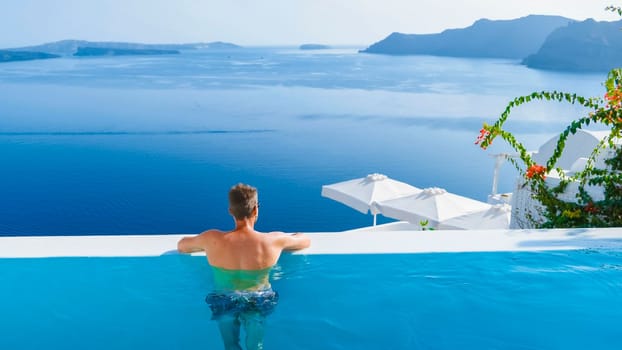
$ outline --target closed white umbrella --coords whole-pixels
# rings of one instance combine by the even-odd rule
[[[373,224],[376,225],[376,216],[379,212],[373,205],[378,202],[420,193],[421,189],[399,181],[391,179],[384,175],[380,174],[372,174],[365,177],[322,186],[322,190],[321,195],[339,202],[351,207],[365,214],[371,212],[374,216]]]
[[[428,221],[431,227],[437,227],[440,223],[452,218],[472,213],[489,209],[491,205],[486,203],[448,192],[440,188],[427,188],[417,194],[395,199],[384,201],[379,201],[375,206],[377,211],[385,216],[399,220],[404,220],[418,225],[421,221]]]
[[[491,205],[488,209],[467,214],[448,219],[439,223],[438,229],[462,229],[466,230],[485,229],[508,229],[510,224],[511,212],[511,206],[507,204],[497,204],[495,205]]]

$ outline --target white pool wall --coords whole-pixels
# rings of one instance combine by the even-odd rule
[[[512,251],[535,251],[616,248],[622,248],[622,228],[606,228],[602,229],[511,230],[429,231],[357,231],[309,233],[312,243],[310,248],[293,253],[306,255],[321,254],[377,254],[477,252]],[[169,235],[120,235],[0,237],[0,258],[88,257],[128,257],[157,256],[177,253],[176,248],[177,241],[187,235],[179,234]],[[205,255],[198,253],[194,255]]]

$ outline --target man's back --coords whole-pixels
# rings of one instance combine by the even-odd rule
[[[265,269],[275,265],[282,251],[292,245],[299,242],[284,242],[286,236],[282,233],[271,233],[265,234],[250,230],[236,230],[225,233],[218,231],[208,231],[206,241],[206,252],[209,264],[213,266],[233,270],[256,270]]]
[[[304,249],[310,245],[310,238],[301,234],[287,234],[276,232],[266,234],[255,231],[254,227],[259,213],[259,204],[256,189],[248,185],[238,184],[229,191],[229,211],[235,221],[235,230],[228,232],[209,230],[193,237],[184,237],[178,243],[178,250],[183,253],[205,251],[208,262],[213,271],[215,291],[207,295],[206,300],[212,311],[212,318],[218,321],[224,344],[226,349],[240,349],[239,343],[240,325],[244,324],[247,336],[246,341],[247,349],[261,349],[263,342],[263,320],[275,307],[279,298],[278,293],[272,290],[269,281],[270,270],[277,262],[282,251]]]
[[[206,231],[195,237],[186,237],[179,242],[178,246],[179,252],[190,252],[204,250],[211,266],[229,270],[260,270],[268,268],[275,264],[283,250],[294,250],[306,248],[310,243],[308,237],[301,235],[289,235],[279,232],[267,233],[260,233],[250,228],[240,228],[233,231],[225,232],[214,230]]]

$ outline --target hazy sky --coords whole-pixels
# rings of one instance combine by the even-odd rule
[[[368,45],[385,37],[392,32],[415,33],[435,33],[447,28],[467,27],[479,18],[500,19],[516,18],[529,14],[554,14],[580,20],[591,18],[602,20],[618,20],[619,16],[603,11],[608,4],[621,5],[610,0],[344,0],[78,0],[0,0],[0,47],[16,47],[72,38],[97,41],[169,42],[196,42],[227,41],[245,46],[314,43]]]

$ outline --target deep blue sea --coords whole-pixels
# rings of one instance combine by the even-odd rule
[[[196,233],[208,228],[229,229],[233,223],[227,211],[227,190],[240,181],[259,188],[261,208],[258,230],[306,231],[335,231],[370,225],[372,218],[320,196],[321,186],[378,172],[419,187],[436,186],[483,201],[491,190],[494,159],[489,155],[509,150],[500,141],[484,152],[473,144],[483,122],[493,123],[512,97],[543,89],[571,91],[588,96],[602,96],[604,74],[583,75],[532,70],[510,60],[446,58],[426,56],[399,57],[361,54],[354,48],[303,52],[292,48],[247,48],[229,51],[184,51],[180,55],[131,57],[69,57],[51,60],[5,63],[0,64],[0,235],[59,235]],[[507,124],[532,150],[554,135],[583,111],[554,103],[541,103],[518,109]],[[502,171],[499,191],[512,192],[516,173],[508,164]]]

